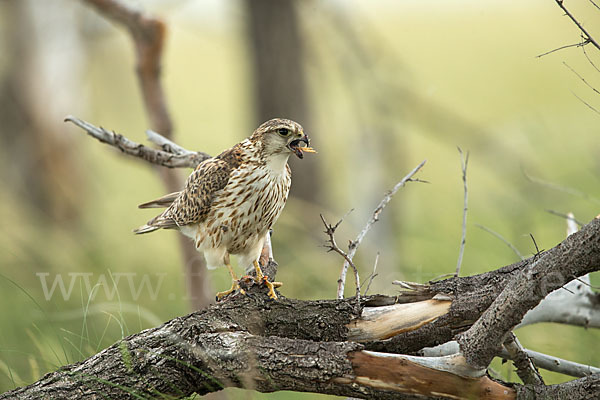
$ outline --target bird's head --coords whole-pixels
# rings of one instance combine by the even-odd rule
[[[273,155],[294,153],[298,158],[303,159],[303,151],[307,150],[314,152],[309,146],[309,138],[304,132],[301,125],[291,120],[277,118],[265,122],[256,129],[251,137],[251,140],[260,141],[264,150],[267,155]]]

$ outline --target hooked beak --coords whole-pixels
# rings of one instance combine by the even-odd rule
[[[299,158],[301,159],[303,158],[302,147],[305,147],[304,146],[300,146],[300,142],[304,142],[306,147],[307,146],[309,146],[310,142],[308,137],[305,133],[303,136],[298,139],[293,140],[289,143],[287,147]]]

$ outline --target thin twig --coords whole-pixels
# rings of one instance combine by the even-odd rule
[[[537,256],[541,254],[544,250],[540,251],[536,241],[532,233],[529,233],[530,238],[531,238],[536,249],[536,253],[535,256]]]
[[[597,72],[600,72],[600,70],[597,65],[593,62],[587,53],[585,46],[581,48],[585,56],[588,61]]]
[[[376,257],[374,263],[373,270],[369,278],[367,278],[368,280],[367,286],[364,292],[364,296],[366,296],[370,288],[371,284],[376,276],[378,276],[378,274],[376,272],[380,254],[379,251],[376,255]]]
[[[580,101],[590,109],[595,112],[595,113],[600,114],[600,110],[597,109],[584,100],[576,94],[572,92],[573,95]]]
[[[522,172],[527,180],[534,183],[547,187],[554,190],[562,192],[581,197],[587,200],[595,203],[600,205],[600,199],[591,196],[587,193],[571,187],[561,185],[551,182],[529,175],[526,170],[522,166]]]
[[[571,213],[567,214],[561,213],[560,212],[549,209],[545,210],[545,211],[553,215],[555,215],[563,218],[569,221],[575,222],[576,224],[580,226],[580,227],[584,225],[585,224],[581,222],[574,218],[574,217]]]
[[[466,240],[468,201],[467,178],[467,171],[469,156],[468,150],[466,154],[463,158],[463,153],[461,148],[457,147],[460,155],[461,161],[461,166],[462,176],[464,191],[464,205],[463,209],[462,230],[461,240],[455,275],[455,277],[459,275],[462,263],[466,241]]]
[[[151,148],[130,140],[124,136],[94,125],[88,122],[68,115],[65,119],[66,122],[71,122],[84,130],[91,136],[102,142],[117,148],[126,154],[140,158],[151,163],[171,168],[194,168],[203,161],[211,157],[208,154],[200,152],[192,152],[188,150],[188,153],[183,155]]]
[[[595,2],[593,0],[589,0],[591,4],[599,10],[600,10],[600,6]]]
[[[501,235],[498,233],[492,230],[491,229],[479,224],[475,224],[475,226],[491,234],[500,240],[504,243],[522,260],[526,259],[525,258],[514,245],[513,245]]]
[[[356,289],[356,294],[357,305],[361,304],[360,303],[360,278],[356,267],[352,260],[347,253],[342,250],[337,244],[335,238],[335,231],[339,226],[343,220],[343,218],[338,221],[335,225],[332,225],[327,222],[322,214],[319,215],[325,227],[324,233],[328,235],[328,246],[327,244],[328,251],[334,251],[339,254],[344,258],[345,262],[352,266],[354,273]],[[338,279],[338,291],[341,284],[343,292],[343,283]]]
[[[376,223],[379,219],[379,215],[385,207],[388,204],[395,193],[408,182],[414,181],[416,180],[410,179],[423,167],[427,160],[424,160],[400,181],[394,186],[392,190],[387,193],[376,208],[365,226],[358,235],[356,239],[349,244],[349,250],[347,255],[347,259],[344,263],[338,282],[338,291],[337,296],[339,299],[343,298],[344,289],[347,272],[347,270],[355,254],[358,247],[374,223]]]
[[[528,355],[523,348],[515,335],[511,332],[509,332],[503,344],[504,347],[510,355],[510,357],[517,370],[517,374],[525,384],[539,385],[543,385],[544,381]]]
[[[546,52],[538,55],[537,54],[536,58],[540,58],[550,54],[567,48],[576,47],[583,47],[591,42],[585,40],[584,41],[577,43],[561,46],[552,50]]]
[[[581,75],[565,62],[563,60],[563,65],[564,65],[572,72],[587,86],[595,92],[595,93],[600,94],[600,92],[584,79]]]
[[[591,43],[599,50],[600,50],[600,45],[589,33],[577,19],[569,12],[564,5],[564,4],[563,0],[554,0],[557,4],[574,23],[575,23],[582,33],[585,41],[589,41]]]

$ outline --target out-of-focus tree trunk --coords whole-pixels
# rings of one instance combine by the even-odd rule
[[[2,2],[1,9],[3,31],[0,36],[3,58],[0,74],[0,141],[4,153],[2,157],[2,178],[10,183],[21,202],[29,206],[35,217],[48,217],[52,220],[61,223],[78,221],[82,181],[75,156],[67,143],[62,124],[63,117],[69,112],[76,112],[75,105],[80,107],[86,100],[81,95],[79,75],[85,47],[81,45],[75,9],[71,7],[59,7],[53,2],[40,2],[28,0]]]
[[[248,14],[248,39],[251,43],[251,53],[253,61],[257,120],[258,124],[275,117],[289,118],[302,124],[311,138],[316,138],[311,129],[311,122],[307,103],[304,70],[304,60],[303,41],[300,31],[297,7],[298,3],[293,0],[245,0]],[[312,202],[319,200],[320,182],[317,171],[317,157],[305,157],[302,161],[292,157],[290,161],[293,170],[297,169],[302,171],[294,175],[291,195]],[[318,138],[314,146],[318,148]]]

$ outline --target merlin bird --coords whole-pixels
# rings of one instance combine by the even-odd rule
[[[182,191],[169,194],[153,201],[141,204],[139,208],[167,207],[165,211],[134,231],[137,235],[161,229],[177,229],[193,240],[198,251],[203,252],[209,269],[224,265],[229,269],[233,282],[229,290],[217,293],[217,300],[239,288],[239,282],[230,264],[230,255],[238,255],[238,264],[256,270],[256,280],[265,284],[269,290],[269,297],[276,299],[273,283],[263,275],[258,260],[270,229],[280,216],[287,199],[291,183],[291,172],[287,162],[291,153],[302,159],[303,151],[314,152],[309,146],[309,138],[298,123],[285,119],[272,119],[259,126],[250,137],[218,155],[203,162],[190,174]]]

